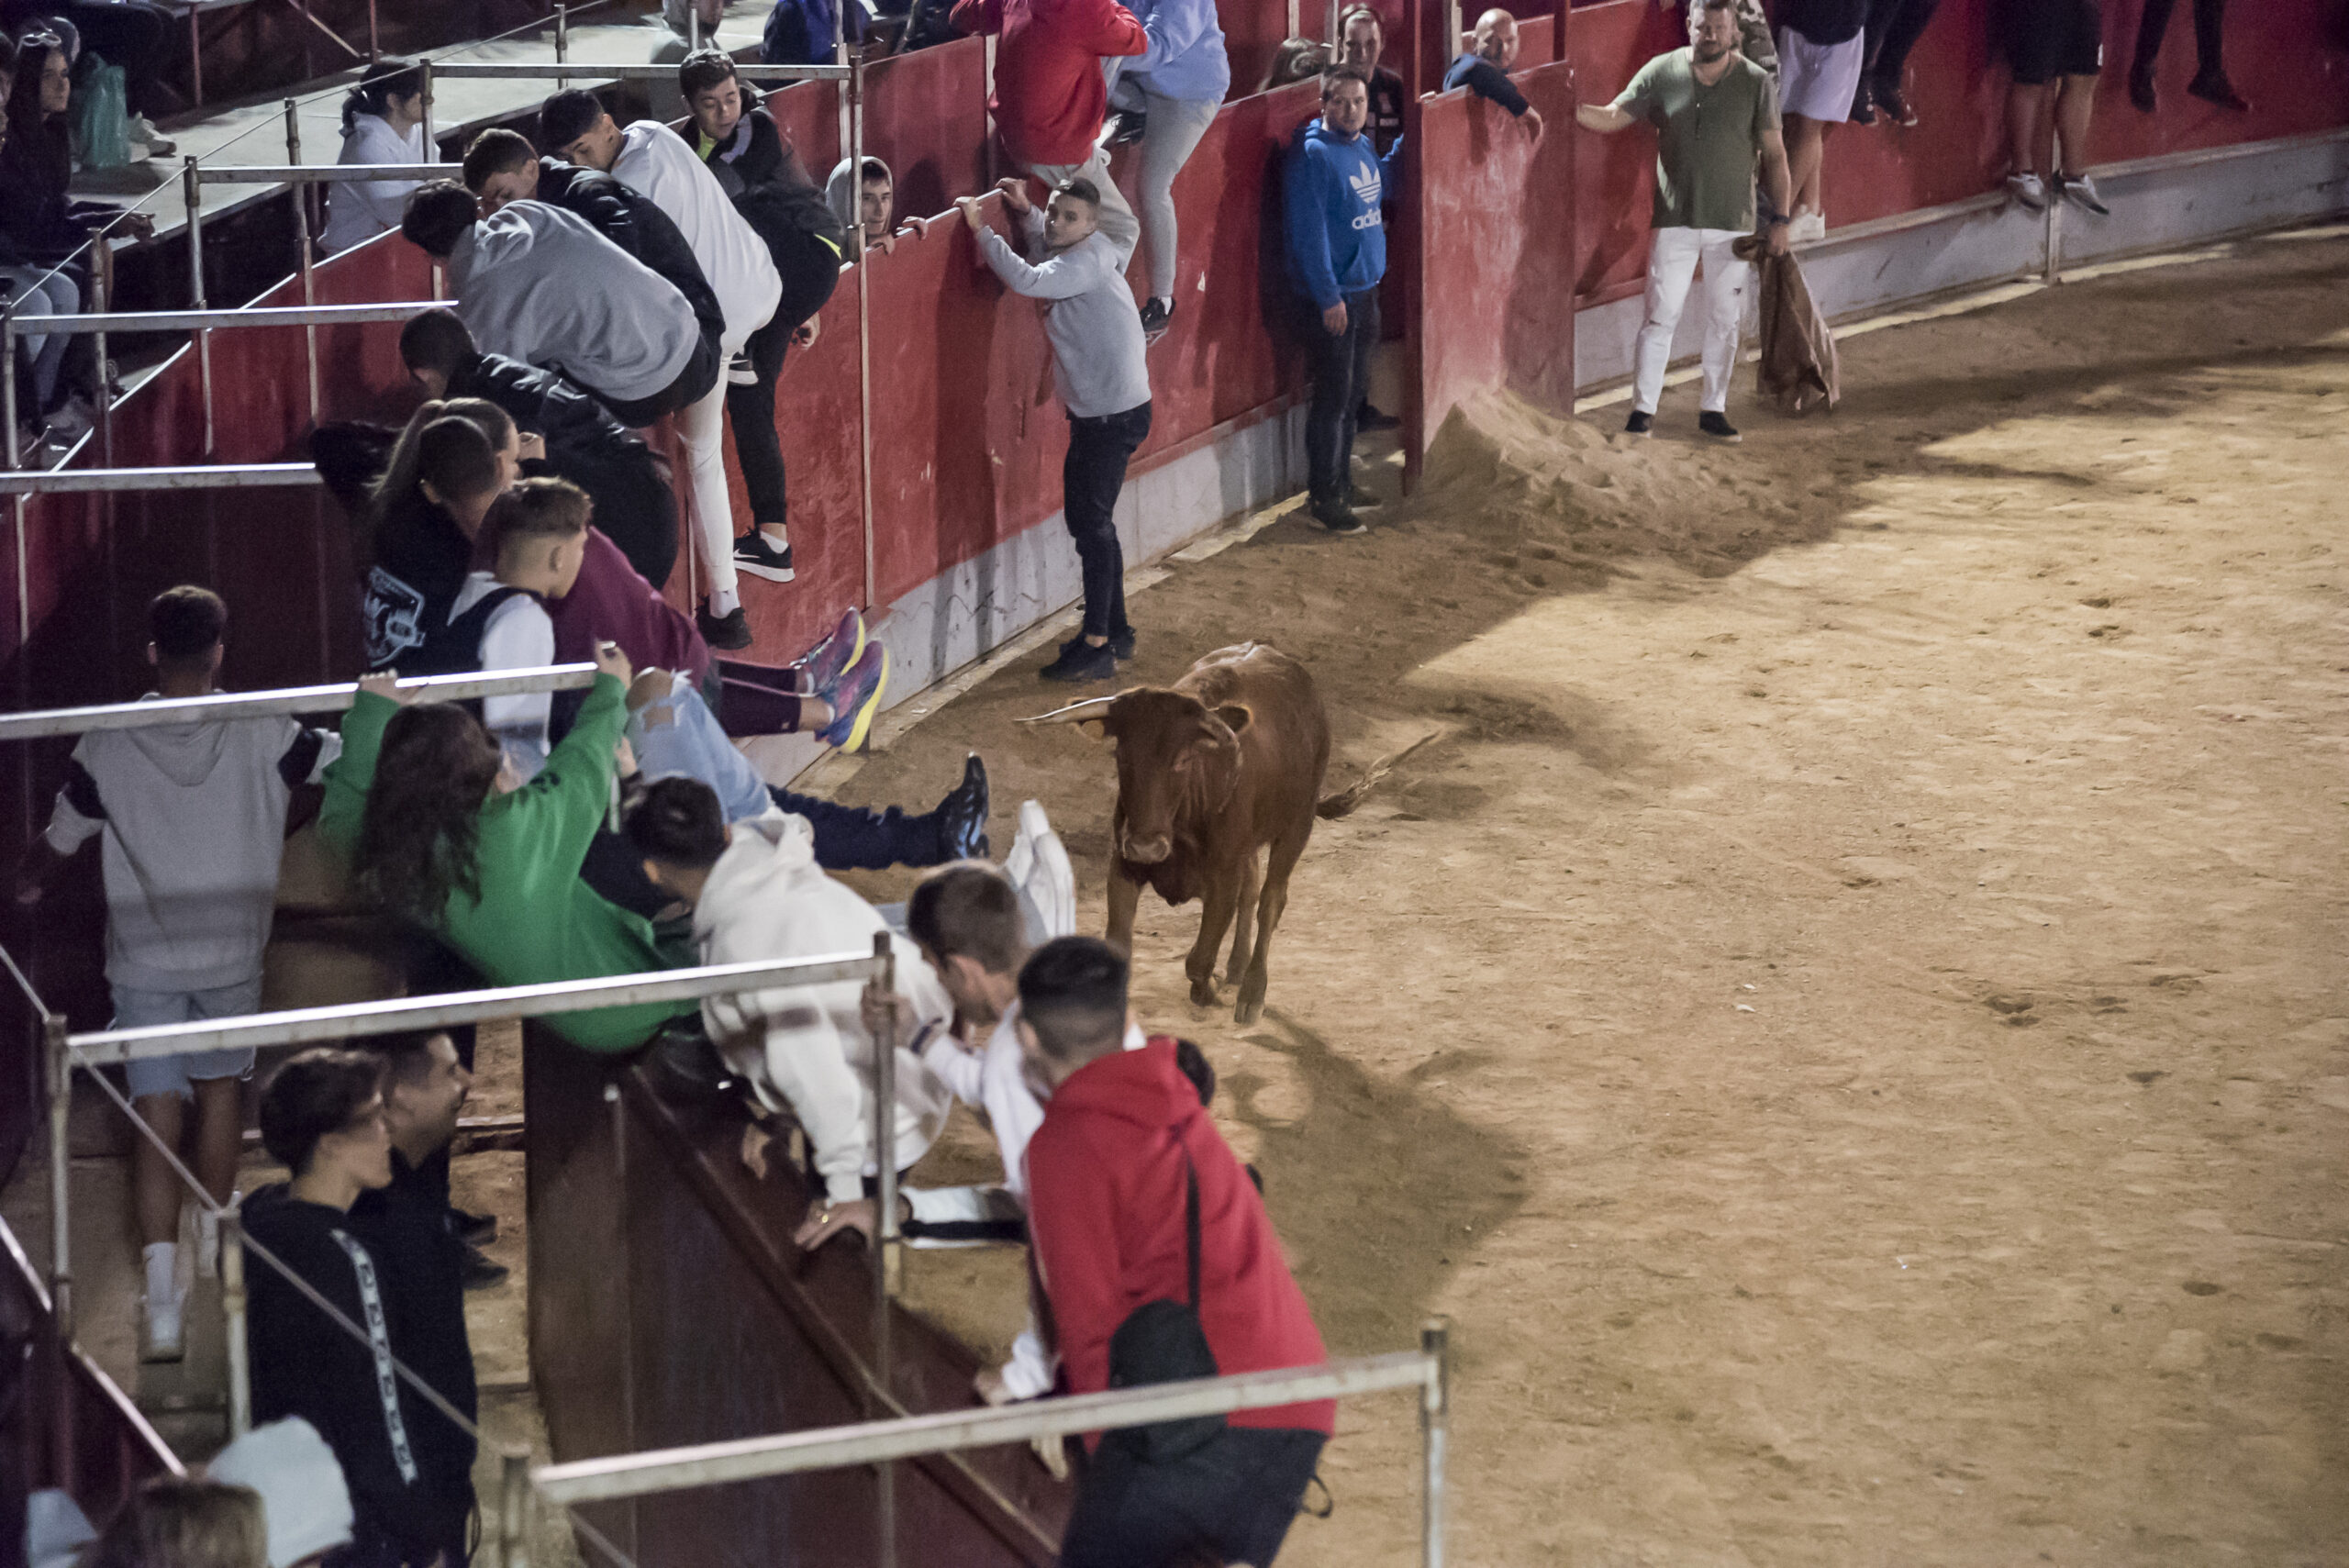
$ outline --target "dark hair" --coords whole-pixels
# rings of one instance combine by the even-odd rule
[[[437,307],[420,312],[403,325],[399,339],[399,350],[406,364],[412,370],[429,370],[451,376],[461,364],[479,351],[464,322],[450,309]]]
[[[160,660],[167,663],[192,661],[206,655],[223,640],[228,621],[228,607],[218,595],[199,585],[183,584],[167,589],[151,599],[148,609],[150,637]]]
[[[694,870],[706,870],[716,863],[727,846],[727,828],[723,809],[716,792],[707,784],[690,777],[672,776],[656,780],[643,790],[631,807],[623,825],[628,840],[642,857],[665,864]]]
[[[1073,176],[1062,181],[1054,186],[1054,193],[1085,204],[1097,214],[1101,204],[1100,192],[1092,181],[1082,177]]]
[[[907,906],[907,929],[917,943],[940,959],[959,955],[967,957],[989,973],[999,974],[1016,972],[1026,954],[1026,942],[1017,889],[1000,871],[985,862],[963,861],[939,867],[925,874],[913,890]]]
[[[678,80],[680,92],[689,100],[695,94],[713,88],[729,81],[740,81],[735,61],[723,50],[706,47],[688,55],[679,66]]]
[[[1259,91],[1268,91],[1313,77],[1325,68],[1330,57],[1328,46],[1319,40],[1298,37],[1292,37],[1283,40],[1278,47]]]
[[[873,156],[865,156],[860,166],[860,184],[879,182],[894,183],[890,169],[885,160]]]
[[[1346,66],[1333,66],[1324,71],[1320,75],[1319,99],[1326,106],[1345,83],[1351,82],[1362,84],[1366,95],[1370,84],[1367,76],[1356,68]]]
[[[404,706],[385,726],[373,781],[368,792],[353,862],[354,878],[361,890],[395,912],[429,923],[439,921],[450,899],[460,893],[479,901],[478,819],[502,763],[498,742],[467,707],[452,704]]]
[[[51,150],[52,133],[48,123],[50,117],[40,106],[39,82],[49,53],[68,54],[63,40],[49,23],[38,22],[17,39],[11,95],[6,108],[11,139],[24,139],[28,145],[64,154],[67,178],[70,174],[70,150],[61,142]]]
[[[516,436],[518,428],[511,416],[500,406],[484,398],[463,396],[446,399],[439,405],[441,417],[462,420],[473,424],[489,442],[494,455]]]
[[[1367,18],[1377,28],[1383,40],[1384,28],[1383,20],[1379,14],[1373,6],[1364,4],[1356,4],[1346,9],[1340,18],[1340,29],[1341,38],[1353,20]]]
[[[404,207],[401,227],[403,236],[433,257],[444,259],[452,254],[456,241],[476,223],[479,210],[477,199],[463,184],[452,180],[434,180],[422,183],[409,195]]]
[[[545,101],[540,113],[538,145],[550,154],[556,153],[596,126],[607,111],[595,93],[585,89],[571,89],[555,94]]]
[[[473,497],[495,488],[498,475],[495,448],[479,424],[471,418],[445,413],[420,431],[417,444],[417,480],[429,484],[444,501]]]
[[[433,1062],[430,1045],[437,1039],[448,1038],[445,1030],[409,1031],[376,1037],[365,1041],[364,1051],[379,1060],[384,1084],[414,1084],[427,1077]]]
[[[484,518],[482,533],[493,556],[501,555],[508,543],[537,539],[570,539],[584,532],[589,524],[593,505],[584,491],[562,478],[534,477],[526,479],[498,497]]]
[[[303,1174],[321,1139],[348,1126],[362,1106],[381,1090],[382,1062],[370,1053],[344,1049],[317,1048],[302,1051],[283,1064],[272,1076],[261,1095],[258,1117],[264,1149],[296,1176]]]
[[[268,1562],[268,1539],[262,1498],[251,1488],[222,1482],[167,1475],[151,1478],[136,1489],[78,1562],[81,1568],[258,1568]]]
[[[1058,937],[1036,950],[1019,972],[1019,989],[1022,1016],[1046,1053],[1063,1064],[1080,1063],[1116,1047],[1122,1037],[1129,991],[1129,966],[1124,957],[1099,938]]]
[[[370,68],[361,82],[345,97],[341,110],[341,125],[346,136],[355,128],[355,118],[362,113],[382,117],[387,114],[392,99],[416,96],[425,90],[424,72],[418,65],[399,58],[384,58]]]
[[[519,169],[535,162],[538,155],[529,139],[509,128],[492,127],[478,134],[466,150],[462,165],[462,178],[467,189],[478,194],[490,176]]]

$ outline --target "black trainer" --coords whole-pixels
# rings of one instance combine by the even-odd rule
[[[1110,124],[1109,133],[1103,143],[1106,148],[1138,142],[1142,139],[1146,128],[1146,115],[1142,110],[1119,109],[1110,111],[1108,117]]]
[[[495,1240],[498,1233],[498,1222],[495,1216],[473,1213],[451,1207],[451,1213],[452,1229],[461,1240],[475,1248],[484,1246]]]
[[[1635,409],[1629,416],[1624,428],[1625,433],[1635,436],[1647,437],[1652,435],[1653,425],[1653,414]]]
[[[1173,312],[1173,301],[1152,297],[1146,301],[1141,309],[1140,316],[1146,344],[1155,343],[1169,329]]]
[[[1382,498],[1350,481],[1346,491],[1345,501],[1349,508],[1356,510],[1374,509],[1383,507],[1384,502]]]
[[[470,1292],[491,1289],[504,1283],[511,1272],[507,1266],[495,1262],[473,1244],[462,1244],[462,1282],[463,1290]]]
[[[1727,444],[1742,443],[1742,434],[1728,422],[1723,413],[1715,411],[1701,411],[1698,426],[1701,434]]]
[[[989,858],[989,842],[986,828],[990,806],[989,784],[985,765],[976,753],[967,755],[963,777],[958,786],[941,800],[934,813],[938,828],[941,861]]]
[[[1081,636],[1073,644],[1063,648],[1058,658],[1041,671],[1041,679],[1070,684],[1084,684],[1112,679],[1116,673],[1116,660],[1109,647],[1087,644]]]
[[[1361,535],[1367,532],[1367,527],[1341,499],[1316,500],[1309,505],[1308,514],[1332,535],[1342,536]]]
[[[1120,662],[1130,661],[1135,656],[1137,639],[1135,629],[1130,625],[1111,632],[1108,645],[1114,659]]]
[[[762,529],[755,528],[734,540],[733,560],[738,571],[778,583],[789,583],[795,580],[792,550],[787,542],[778,550]]]
[[[753,640],[743,608],[740,605],[723,617],[712,616],[706,597],[698,606],[696,617],[696,626],[706,643],[712,648],[732,651],[749,648]]]

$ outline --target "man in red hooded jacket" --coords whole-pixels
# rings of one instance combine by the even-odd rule
[[[1031,1084],[1045,1100],[1044,1118],[1026,1149],[1030,1243],[1072,1395],[1108,1388],[1111,1336],[1144,1303],[1187,1300],[1186,1169],[1196,1174],[1199,1249],[1196,1311],[1220,1374],[1320,1364],[1324,1345],[1252,1183],[1213,1124],[1169,1037],[1153,1038],[1139,1051],[1120,1049],[1129,1019],[1127,962],[1097,939],[1068,937],[1040,947],[1019,972],[1019,1031]],[[1144,1568],[1200,1559],[1266,1566],[1276,1555],[1335,1420],[1333,1401],[1232,1412],[1220,1431],[1179,1458],[1152,1460],[1128,1431],[1091,1436],[1092,1456],[1062,1545],[1063,1568]]]

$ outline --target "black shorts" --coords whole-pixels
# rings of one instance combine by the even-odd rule
[[[2094,76],[2100,72],[2102,55],[2102,21],[2099,0],[1998,0],[1991,16],[1993,39],[2009,62],[2016,85],[2042,85],[2062,76]]]

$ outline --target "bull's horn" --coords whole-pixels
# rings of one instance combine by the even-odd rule
[[[1016,721],[1023,724],[1075,723],[1098,716],[1085,710],[1103,709],[1116,700],[1115,695],[1085,699],[1044,715],[1020,718]]]

